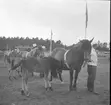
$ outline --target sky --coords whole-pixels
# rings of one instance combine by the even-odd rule
[[[79,39],[84,39],[85,35],[85,21],[86,17],[85,16],[86,8],[86,4],[85,0],[0,0],[0,36],[11,37],[18,37],[16,36],[23,37],[27,37],[31,38],[33,37],[37,37],[45,39],[50,39],[51,33],[51,29],[53,33],[52,39],[56,41],[60,40],[64,43],[62,44],[71,45],[77,43]],[[85,37],[89,40],[93,38],[94,36],[94,42],[96,42],[99,40],[102,42],[109,42],[110,38],[110,1],[96,0],[87,0],[88,12],[88,16],[87,37]]]

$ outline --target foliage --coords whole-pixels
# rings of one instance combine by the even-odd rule
[[[45,39],[45,40],[41,38],[39,39],[38,37],[30,39],[31,38],[25,37],[27,38],[24,38],[20,37],[22,38],[16,37],[7,37],[9,38],[4,37],[0,37],[0,50],[5,50],[7,47],[8,44],[8,48],[12,49],[16,46],[22,45],[23,46],[32,46],[32,44],[36,43],[37,45],[41,45],[45,46],[48,51],[50,47],[50,40],[49,39]],[[107,48],[107,43],[106,42],[102,43],[101,44],[99,40],[98,43],[93,44],[93,45],[97,50],[104,51],[109,51],[109,48]],[[73,45],[74,47],[74,44],[69,46],[65,45],[63,45],[63,44],[60,40],[56,41],[52,40],[52,49],[56,48],[57,47],[63,47],[67,49],[70,49]]]
[[[98,42],[100,43],[97,43],[93,44],[93,46],[96,50],[101,51],[109,51],[108,44],[106,42],[102,43]]]
[[[40,40],[37,36],[37,38],[33,38],[31,39],[27,37],[25,38],[20,37],[22,38],[16,37],[14,38],[10,37],[12,38],[8,37],[9,38],[4,37],[0,37],[0,50],[5,50],[7,47],[8,45],[8,48],[12,49],[16,46],[21,46],[19,45],[26,46],[32,46],[32,44],[36,43],[37,45],[41,45],[45,46],[48,51],[50,47],[50,40],[48,39],[44,40],[41,38]],[[64,47],[64,46],[60,40],[56,41],[56,43],[53,39],[52,41],[52,49],[56,48],[57,47]]]

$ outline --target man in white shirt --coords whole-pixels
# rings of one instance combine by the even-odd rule
[[[88,74],[87,85],[88,91],[92,92],[97,93],[95,92],[94,91],[94,82],[96,77],[96,73],[98,60],[97,54],[95,49],[92,47],[91,52],[91,56],[89,61],[87,65],[87,70]]]

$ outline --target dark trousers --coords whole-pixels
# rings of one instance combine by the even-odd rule
[[[97,66],[88,65],[87,70],[88,74],[87,87],[89,91],[94,91],[94,83],[96,76],[96,74]]]

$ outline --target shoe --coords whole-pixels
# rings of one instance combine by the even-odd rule
[[[98,95],[100,94],[96,92],[92,89],[88,89],[88,91],[96,95]]]
[[[64,81],[62,81],[61,84],[64,84]]]
[[[93,89],[88,89],[89,92],[93,92]]]
[[[93,94],[98,95],[99,95],[99,93],[94,91],[93,90]]]

